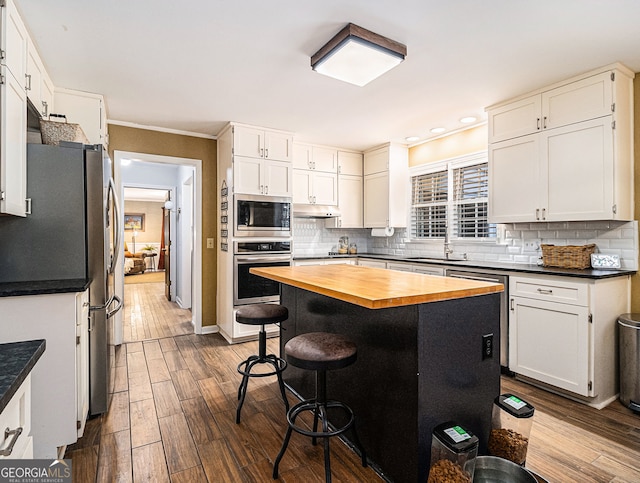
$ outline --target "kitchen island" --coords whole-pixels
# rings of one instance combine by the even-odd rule
[[[500,392],[499,337],[499,298],[504,286],[497,284],[348,265],[306,266],[251,268],[252,273],[281,282],[281,303],[289,309],[289,319],[282,323],[280,345],[283,354],[286,342],[298,334],[316,331],[342,333],[353,339],[358,348],[358,360],[350,367],[329,373],[327,380],[329,397],[346,402],[356,413],[359,435],[371,461],[383,476],[395,482],[426,482],[430,460],[431,435],[434,426],[453,419],[480,438],[480,453],[485,452],[490,429],[493,400]],[[314,392],[314,374],[289,365],[284,374],[285,384],[302,398],[312,397]],[[491,357],[486,357],[487,339],[491,341]]]

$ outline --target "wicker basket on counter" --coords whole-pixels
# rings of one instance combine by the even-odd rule
[[[591,264],[590,255],[595,252],[596,245],[592,244],[576,246],[571,245],[563,246],[559,246],[547,244],[541,244],[543,264],[546,267],[553,267],[581,269],[590,268]]]

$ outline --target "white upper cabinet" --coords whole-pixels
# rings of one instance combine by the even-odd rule
[[[0,213],[26,217],[26,137],[27,123],[26,118],[27,96],[25,85],[26,77],[28,34],[12,0],[7,0],[0,9],[1,15],[0,46],[1,51],[0,60]]]
[[[564,126],[575,123],[609,115],[614,111],[612,71],[600,73],[525,97],[512,102],[488,108],[489,128],[489,142],[493,143],[540,131]]]
[[[294,143],[293,150],[293,163],[294,169],[301,169],[337,173],[338,156],[338,152],[336,148],[299,143]]]
[[[46,118],[53,110],[54,87],[43,64],[36,48],[32,41],[29,39],[27,51],[27,65],[26,84],[27,96],[43,118]]]
[[[407,227],[408,191],[409,182],[408,165],[408,147],[398,144],[390,143],[364,153],[364,228]]]
[[[338,200],[337,181],[337,175],[333,173],[319,172],[308,170],[293,169],[293,203],[310,204],[337,205]]]
[[[293,138],[291,134],[282,132],[246,126],[235,125],[233,128],[234,132],[233,141],[233,152],[234,156],[241,156],[284,161],[291,162],[293,154]]]
[[[292,174],[291,163],[285,162],[238,156],[234,156],[233,165],[234,193],[291,197],[292,195]]]
[[[103,96],[102,95],[60,88],[55,88],[55,105],[56,113],[65,115],[68,123],[76,123],[80,125],[91,144],[101,144],[107,147],[108,139],[106,120],[106,109]]]
[[[496,223],[547,221],[626,220],[633,219],[633,137],[632,133],[633,85],[633,74],[620,63],[534,94],[489,108],[489,222]]]
[[[364,201],[363,194],[363,154],[355,152],[338,151],[338,211],[340,215],[334,218],[330,218],[325,221],[326,228],[363,228],[363,205]]]
[[[20,83],[24,84],[25,77],[27,73],[27,52],[28,34],[25,26],[12,0],[6,0],[2,9],[2,25],[0,33],[0,48],[3,52],[0,56],[0,63],[6,66]]]

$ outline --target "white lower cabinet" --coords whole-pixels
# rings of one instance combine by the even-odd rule
[[[33,439],[31,433],[31,375],[29,374],[25,379],[5,408],[0,415],[0,449],[5,450],[12,449],[8,455],[0,455],[0,460],[5,459],[29,459],[33,458]],[[19,434],[15,432],[20,430]]]
[[[589,279],[576,279],[564,277],[512,276],[509,281],[510,299],[509,334],[509,368],[515,373],[535,382],[540,382],[547,388],[566,394],[595,407],[604,407],[617,397],[618,389],[617,384],[616,321],[619,314],[627,312],[629,307],[629,277],[621,277],[597,280]]]
[[[0,297],[0,343],[39,339],[46,339],[46,350],[31,372],[32,390],[31,407],[33,446],[33,457],[40,459],[56,459],[59,448],[76,442],[85,422],[88,397],[88,360],[87,335],[78,327],[88,323],[82,320],[82,313],[89,306],[84,306],[88,292],[34,295],[30,296]]]
[[[315,259],[293,260],[293,266],[300,266],[323,265],[346,264],[355,265],[356,263],[356,258],[350,259]]]
[[[416,273],[439,276],[444,276],[444,268],[435,266],[431,266],[423,264],[417,264],[398,262],[387,262],[386,268],[392,270],[409,272]]]
[[[380,260],[370,259],[366,259],[358,258],[357,265],[362,266],[377,268],[382,268],[386,269],[387,267],[387,262]]]

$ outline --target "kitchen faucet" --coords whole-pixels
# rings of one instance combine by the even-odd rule
[[[445,259],[449,260],[449,255],[454,253],[453,252],[453,248],[451,248],[449,240],[448,231],[448,225],[445,224],[444,243],[444,247],[443,245]]]

